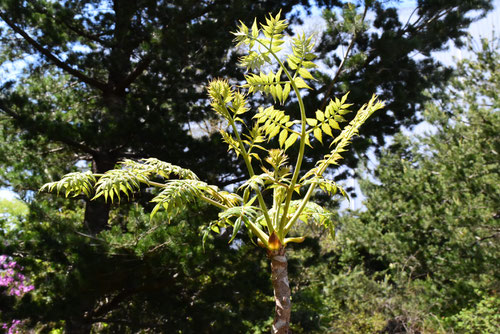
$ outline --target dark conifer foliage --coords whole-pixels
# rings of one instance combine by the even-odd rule
[[[217,76],[235,77],[235,55],[228,51],[231,44],[226,27],[234,27],[238,19],[282,10],[287,13],[297,2],[244,1],[179,1],[169,2],[145,1],[1,1],[0,17],[3,21],[1,39],[3,60],[27,59],[31,63],[22,76],[2,88],[0,100],[0,108],[9,120],[7,127],[17,129],[21,138],[43,138],[60,145],[60,149],[75,153],[74,159],[91,161],[94,172],[103,172],[112,168],[119,159],[126,157],[137,158],[150,156],[189,166],[202,176],[215,182],[219,174],[234,172],[229,163],[220,163],[227,155],[216,139],[198,140],[189,135],[189,125],[208,117],[203,87],[209,78]],[[101,203],[88,205],[85,216],[86,222],[93,235],[106,227],[108,207]]]

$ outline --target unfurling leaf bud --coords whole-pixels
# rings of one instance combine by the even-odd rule
[[[268,243],[268,249],[272,251],[278,250],[282,245],[276,233],[273,230],[273,232],[269,238]]]

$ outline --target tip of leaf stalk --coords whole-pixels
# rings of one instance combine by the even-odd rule
[[[282,245],[276,233],[273,230],[273,232],[269,238],[268,242],[268,246],[267,248],[272,251],[279,250]]]
[[[302,243],[305,239],[305,237],[293,237],[289,238],[285,238],[284,242],[285,244],[285,245],[291,242],[296,243]]]

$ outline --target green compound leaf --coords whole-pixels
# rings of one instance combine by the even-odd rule
[[[156,204],[151,213],[151,219],[163,207],[169,216],[174,216],[179,213],[181,209],[185,207],[189,203],[193,202],[195,199],[200,198],[203,193],[203,191],[207,189],[208,185],[204,182],[196,180],[171,180],[165,184],[164,189],[155,197],[150,201]]]
[[[64,197],[75,197],[79,195],[83,194],[88,197],[91,197],[93,193],[93,190],[96,179],[93,174],[89,171],[83,173],[81,172],[77,172],[66,174],[62,179],[58,181],[45,184],[41,187],[40,191],[44,191],[53,192],[55,189],[57,193],[64,192]]]
[[[128,169],[115,169],[107,172],[102,176],[99,179],[96,184],[96,195],[91,199],[96,199],[102,196],[104,196],[106,202],[108,198],[113,202],[116,195],[119,202],[121,199],[121,193],[123,193],[129,198],[131,193],[140,189],[140,184],[149,184],[149,180],[146,173],[135,171]]]

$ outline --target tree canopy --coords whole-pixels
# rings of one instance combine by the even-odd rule
[[[319,1],[327,6],[324,15],[326,22],[326,29],[318,43],[321,58],[329,71],[320,70],[321,74],[307,103],[313,104],[320,100],[325,107],[330,95],[340,92],[349,92],[351,100],[360,104],[370,96],[370,92],[376,92],[386,103],[387,112],[378,114],[368,122],[366,133],[354,143],[353,156],[346,156],[349,167],[355,167],[359,159],[371,148],[377,152],[386,143],[386,139],[399,131],[401,126],[411,126],[423,121],[418,111],[428,99],[425,93],[427,89],[442,86],[451,75],[451,69],[444,66],[432,57],[432,52],[445,50],[449,41],[460,47],[463,46],[467,28],[473,20],[482,17],[493,6],[491,1],[424,1],[418,1],[408,18],[403,19],[398,11],[397,1],[392,2],[380,1],[363,1],[356,6],[345,1]],[[477,16],[464,14],[478,9]],[[342,5],[342,12],[335,10]]]

